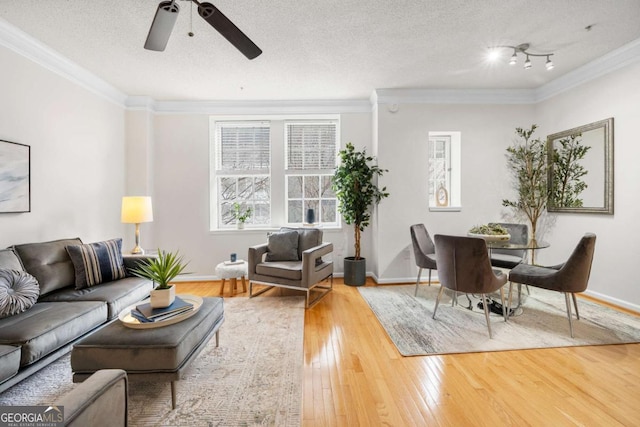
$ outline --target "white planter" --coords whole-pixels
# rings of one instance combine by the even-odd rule
[[[150,304],[152,308],[164,308],[170,306],[174,302],[175,298],[175,286],[172,286],[168,289],[155,289],[151,291],[150,298]]]
[[[237,229],[244,229],[245,227],[245,223],[243,222],[237,222]]]

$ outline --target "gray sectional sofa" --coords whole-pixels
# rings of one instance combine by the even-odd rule
[[[0,270],[26,272],[35,278],[39,287],[39,294],[34,304],[22,312],[0,318],[0,393],[58,358],[70,350],[75,341],[115,319],[122,309],[148,297],[153,285],[151,281],[130,275],[129,270],[142,258],[126,257],[122,259],[125,277],[116,280],[94,283],[88,287],[78,289],[77,282],[78,267],[77,258],[71,259],[66,246],[85,247],[79,238],[17,245],[0,251]]]

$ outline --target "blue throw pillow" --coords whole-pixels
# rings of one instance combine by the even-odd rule
[[[75,272],[75,283],[76,289],[81,289],[93,286],[102,283],[124,278],[126,274],[121,251],[122,239],[119,238],[96,243],[77,245],[68,245],[66,249],[73,263]]]

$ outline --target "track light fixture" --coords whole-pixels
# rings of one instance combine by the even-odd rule
[[[528,69],[532,68],[532,63],[530,57],[546,57],[546,61],[545,66],[546,70],[552,70],[554,67],[554,65],[550,58],[550,57],[554,55],[553,53],[532,53],[528,51],[530,46],[527,42],[516,46],[498,46],[491,48],[495,53],[495,49],[512,49],[513,53],[510,58],[509,65],[516,65],[518,61],[518,54],[525,55],[524,69]]]

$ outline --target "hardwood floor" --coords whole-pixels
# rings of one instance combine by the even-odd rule
[[[303,426],[310,426],[568,426],[640,426],[640,344],[565,348],[417,357],[404,357],[399,354],[356,288],[345,286],[336,278],[333,291],[314,307],[306,311],[304,345]],[[221,282],[197,283],[178,283],[178,292],[218,296]],[[275,296],[296,292],[276,289],[260,297]],[[227,286],[224,297],[241,297],[247,295],[240,293],[232,296]]]

